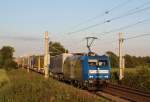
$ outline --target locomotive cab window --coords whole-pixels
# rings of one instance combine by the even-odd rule
[[[103,67],[109,66],[108,65],[108,61],[106,60],[101,60],[98,62],[98,66]]]
[[[94,59],[89,59],[88,62],[89,66],[97,66],[98,65],[98,61]]]

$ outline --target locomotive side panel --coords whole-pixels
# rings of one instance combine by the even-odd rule
[[[67,58],[64,63],[63,68],[64,68],[63,73],[63,74],[65,78],[66,79],[70,79],[70,69],[71,67],[69,58]]]
[[[74,68],[74,76],[76,80],[83,81],[83,76],[82,72],[83,70],[82,65],[82,61],[81,60],[77,60],[75,65]]]
[[[74,56],[70,57],[67,59],[66,60],[64,63],[64,77],[68,79],[75,80],[82,80],[82,63],[80,59],[80,56]]]

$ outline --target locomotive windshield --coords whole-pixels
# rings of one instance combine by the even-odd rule
[[[90,59],[88,62],[89,66],[97,66],[98,64],[98,60],[94,59]]]
[[[90,59],[88,62],[89,66],[95,66],[104,67],[108,66],[108,61],[106,60],[100,60],[94,59]]]
[[[103,67],[109,66],[108,65],[108,61],[106,60],[99,60],[98,65],[98,66]]]

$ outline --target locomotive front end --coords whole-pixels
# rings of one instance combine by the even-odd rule
[[[106,83],[110,78],[110,68],[111,70],[109,59],[108,57],[104,55],[105,56],[84,56],[83,59],[84,59],[83,62],[83,70],[84,78],[86,85],[88,89],[101,90],[106,84]]]

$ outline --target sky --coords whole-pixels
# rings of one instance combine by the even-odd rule
[[[150,23],[150,16],[150,0],[0,0],[0,48],[5,45],[9,45],[15,47],[15,56],[21,56],[31,54],[42,54],[44,46],[44,32],[47,31],[49,32],[49,37],[51,41],[57,41],[61,43],[71,52],[87,52],[85,37],[90,36],[94,36],[100,38],[95,41],[93,47],[92,45],[92,50],[99,54],[103,54],[107,51],[112,51],[118,54],[118,44],[117,40],[119,31],[123,33],[124,38],[126,38],[142,34],[150,34],[150,29],[149,31]],[[139,38],[124,41],[124,53],[133,55],[138,56],[150,56],[150,36],[144,36]],[[119,28],[127,26],[134,24],[136,25],[126,28],[128,29],[123,29],[117,30],[113,32],[107,33],[106,32],[112,31]],[[89,29],[84,30],[79,32],[75,32],[82,29],[98,24],[98,26],[92,27]],[[142,21],[147,20],[146,22],[135,24],[138,22]],[[102,23],[108,20],[112,22]],[[107,11],[111,11],[107,14],[105,12]],[[127,15],[125,14],[131,13],[132,14]],[[117,17],[121,18],[113,19]],[[74,31],[75,33],[69,33]],[[133,12],[137,12],[133,14]]]

